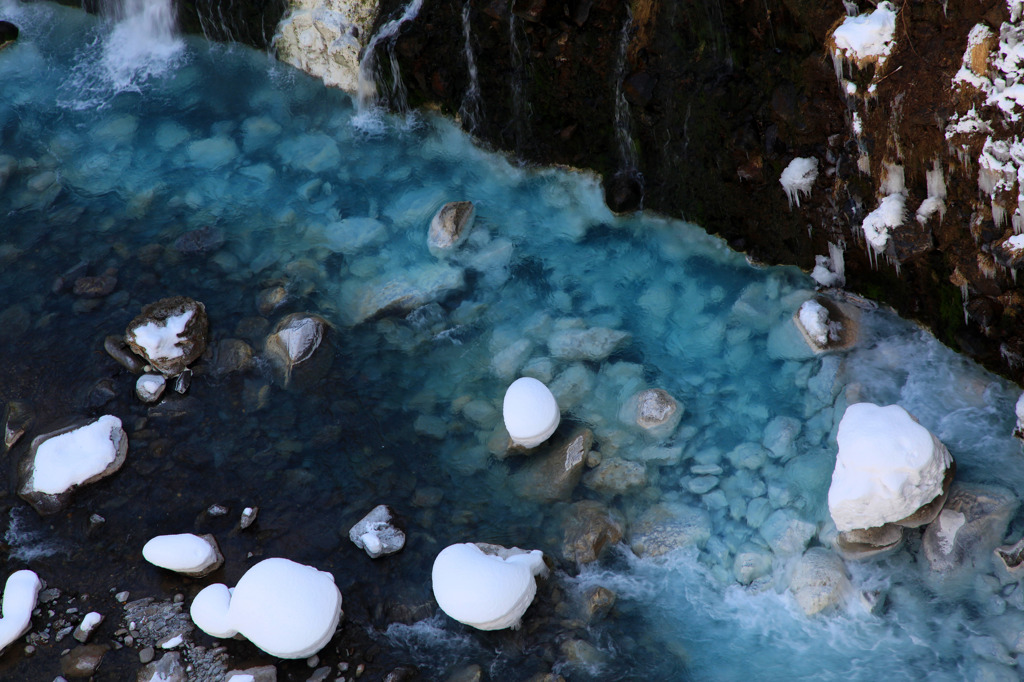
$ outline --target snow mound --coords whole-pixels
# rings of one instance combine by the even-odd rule
[[[41,588],[41,583],[36,573],[30,570],[19,570],[10,575],[5,585],[0,612],[0,652],[31,629],[31,615],[36,605],[37,595]]]
[[[945,446],[927,429],[919,424],[905,409],[897,405],[880,406],[869,403],[859,403],[848,406],[839,425],[836,438],[839,448],[828,496],[829,511],[839,531],[872,528],[903,520],[942,495],[945,477],[952,464],[952,458]]]
[[[890,2],[882,1],[874,11],[847,18],[833,31],[832,38],[839,57],[859,63],[886,57],[891,53],[894,43],[896,9]]]
[[[197,626],[212,636],[226,638],[240,633],[262,650],[278,658],[295,659],[307,658],[324,647],[333,636],[341,615],[342,596],[331,574],[282,558],[271,558],[260,562],[246,572],[232,591],[220,583],[209,586],[197,594],[190,609],[191,617]]]
[[[144,559],[155,566],[197,577],[201,577],[215,570],[224,562],[213,535],[198,536],[187,533],[183,534],[155,536],[144,545],[142,552]]]
[[[530,448],[537,446],[552,435],[560,423],[560,411],[553,394],[543,383],[534,378],[522,377],[513,382],[506,391],[503,404],[503,416],[505,425],[514,443],[523,447]]]
[[[448,546],[437,555],[432,568],[433,593],[441,609],[453,619],[481,630],[495,630],[517,626],[536,594],[535,576],[547,574],[541,550],[530,551],[480,543],[462,543]]]

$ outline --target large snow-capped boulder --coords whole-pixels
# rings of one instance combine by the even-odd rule
[[[953,467],[953,459],[943,444],[899,405],[880,406],[869,403],[859,403],[848,406],[838,427],[837,440],[839,448],[828,496],[828,507],[839,532],[878,527],[891,523],[912,527],[930,522],[940,509]],[[926,506],[930,514],[916,514]]]
[[[269,360],[280,371],[285,386],[290,386],[294,377],[302,387],[325,376],[333,361],[333,354],[329,339],[329,323],[323,318],[317,315],[308,313],[293,313],[281,319],[265,342],[265,353]]]
[[[433,255],[439,256],[458,248],[468,236],[472,228],[475,217],[475,205],[469,201],[448,202],[439,209],[431,221],[428,234],[428,248]]]
[[[333,635],[342,614],[342,597],[331,574],[282,558],[271,558],[260,562],[246,572],[232,592],[223,583],[210,585],[197,594],[190,609],[190,615],[197,626],[212,636],[226,638],[241,634],[262,650],[278,658],[295,659],[307,658],[325,646]]]
[[[558,427],[560,420],[560,410],[552,392],[539,380],[528,377],[522,377],[513,382],[506,391],[503,404],[503,416],[505,425],[511,438],[516,445],[527,448],[535,447],[551,436]]]
[[[435,559],[432,570],[432,580],[434,596],[442,610],[453,619],[481,630],[496,630],[516,626],[536,595],[536,575],[546,575],[547,570],[541,550],[531,551],[483,543],[461,543],[446,547]]]
[[[41,583],[36,573],[30,570],[20,570],[11,574],[6,582],[0,608],[0,652],[27,632],[31,627],[31,618],[41,586]]]
[[[95,482],[117,471],[126,459],[128,440],[119,418],[111,415],[106,415],[85,424],[80,423],[38,436],[32,442],[28,454],[21,463],[19,494],[41,514],[52,514],[63,508],[75,487]]]
[[[224,560],[214,536],[207,534],[201,536],[185,533],[184,534],[164,535],[154,537],[145,544],[142,551],[144,559],[153,565],[193,577],[204,577],[222,566]]]
[[[374,558],[395,553],[403,549],[406,539],[404,531],[396,525],[393,512],[387,505],[381,504],[372,510],[349,530],[349,538],[358,547],[364,550],[370,558]]]
[[[207,343],[208,321],[204,304],[187,297],[177,296],[159,300],[143,307],[140,315],[133,319],[127,327],[125,338],[132,351],[144,358],[155,369],[165,376],[176,376],[204,353]]]

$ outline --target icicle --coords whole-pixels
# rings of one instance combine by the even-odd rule
[[[464,128],[471,133],[475,133],[481,124],[483,117],[481,95],[479,86],[478,73],[471,42],[470,5],[468,0],[463,4],[462,19],[464,39],[464,55],[466,60],[469,83],[459,110],[459,115],[464,124]]]

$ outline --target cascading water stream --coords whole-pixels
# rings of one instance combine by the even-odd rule
[[[184,43],[176,33],[176,14],[171,0],[113,0],[108,7],[108,13],[117,22],[103,45],[102,62],[109,79],[117,91],[134,89],[150,77],[164,73],[183,49]]]
[[[620,33],[614,77],[615,88],[614,107],[614,125],[621,166],[618,172],[635,174],[639,165],[631,134],[631,115],[629,105],[623,90],[623,82],[625,77],[627,50],[629,44],[632,27],[632,13],[627,5],[626,17]]]
[[[424,0],[411,0],[399,17],[384,24],[377,33],[372,36],[365,48],[359,67],[357,90],[357,108],[360,114],[368,114],[378,107],[379,99],[378,85],[381,81],[377,60],[376,51],[379,44],[388,40],[388,50],[392,81],[391,88],[391,105],[396,111],[403,112],[407,111],[406,92],[401,77],[396,55],[394,53],[394,39],[402,25],[417,16]]]
[[[470,5],[468,1],[463,5],[462,16],[463,31],[465,40],[464,50],[469,78],[469,83],[459,110],[459,116],[463,123],[464,129],[472,134],[476,132],[483,118],[482,103],[478,77],[478,72],[471,42]]]
[[[515,14],[510,13],[509,26],[510,62],[512,66],[512,72],[510,76],[512,119],[509,124],[513,132],[516,152],[521,152],[522,147],[529,134],[529,122],[532,114],[532,110],[525,94],[525,85],[527,81],[526,66],[524,59],[524,53],[528,48],[528,42],[524,47],[519,43],[526,43],[528,39],[522,29],[521,22]]]

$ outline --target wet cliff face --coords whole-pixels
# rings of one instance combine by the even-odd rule
[[[610,180],[616,176],[641,179],[643,207],[693,220],[759,261],[812,268],[831,243],[845,250],[846,288],[888,303],[931,327],[942,340],[1019,381],[1024,367],[1024,308],[1011,269],[993,262],[991,245],[1009,234],[1009,222],[997,226],[978,193],[979,142],[961,152],[945,135],[952,116],[965,110],[970,98],[952,87],[972,27],[983,21],[997,33],[1010,14],[1002,1],[907,2],[896,7],[895,43],[885,66],[846,64],[841,83],[826,43],[845,13],[842,6],[799,0],[757,2],[700,0],[691,3],[529,0],[467,0],[468,4],[428,2],[398,38],[396,49],[412,105],[435,105],[453,116],[462,111],[464,127],[495,147],[511,150],[528,160],[590,167],[605,175],[610,203],[629,207],[630,189]],[[880,251],[865,241],[861,223],[886,195],[887,166],[904,171],[905,218]],[[820,169],[809,195],[791,209],[778,178],[794,157],[816,158]],[[919,222],[914,213],[928,196],[928,172],[941,169],[946,194],[941,211]],[[470,85],[464,11],[480,97],[467,108]],[[400,12],[401,2],[384,0],[378,23]],[[628,115],[616,117],[616,98],[622,93]],[[623,153],[623,131],[635,155]]]

